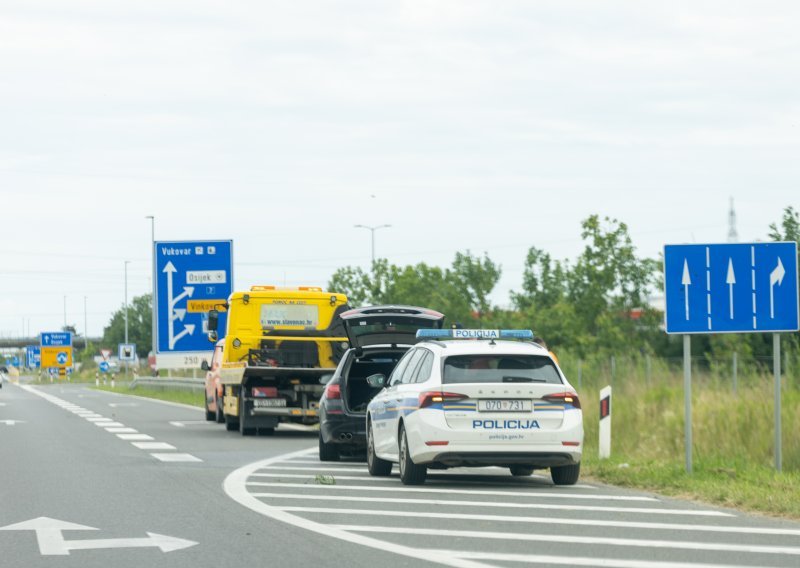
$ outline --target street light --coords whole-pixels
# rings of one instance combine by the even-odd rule
[[[155,218],[153,215],[149,215],[144,218],[151,220],[151,279],[152,283],[151,298],[151,306],[152,310],[151,315],[152,322],[151,335],[151,349],[154,357],[156,352],[156,308],[155,303],[156,281],[155,258],[155,241],[154,232]]]
[[[371,252],[372,264],[374,267],[375,259],[375,232],[380,229],[386,228],[390,228],[392,226],[389,224],[380,225],[376,226],[371,226],[356,224],[353,228],[361,228],[369,230],[371,233]]]

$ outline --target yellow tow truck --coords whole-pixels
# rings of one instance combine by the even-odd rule
[[[222,411],[227,430],[240,430],[242,435],[271,434],[280,422],[311,424],[318,422],[318,403],[326,383],[349,346],[340,315],[349,309],[346,295],[326,292],[317,287],[279,288],[274,286],[254,286],[248,291],[233,293],[221,309],[227,310],[227,329],[221,347],[220,360],[210,373],[219,372],[217,381],[222,392]],[[208,314],[209,340],[218,341],[218,309],[213,309]]]

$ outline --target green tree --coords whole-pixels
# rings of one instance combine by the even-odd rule
[[[135,343],[139,357],[145,357],[150,350],[152,343],[152,294],[147,294],[133,298],[128,308],[128,335],[129,343]],[[103,341],[103,346],[116,350],[117,345],[124,342],[125,336],[125,310],[124,305],[113,314],[109,324],[104,328]]]

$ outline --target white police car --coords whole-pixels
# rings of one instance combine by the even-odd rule
[[[423,340],[403,356],[388,379],[379,374],[368,377],[370,385],[384,387],[369,404],[367,410],[367,458],[369,473],[374,476],[388,476],[394,463],[398,463],[403,484],[421,484],[426,480],[427,470],[467,466],[507,466],[514,476],[530,475],[534,469],[550,468],[552,480],[556,485],[571,485],[578,481],[583,443],[582,413],[578,396],[546,349],[530,341],[513,341],[508,339],[532,340],[534,334],[528,330],[446,330],[424,329],[416,333]]]

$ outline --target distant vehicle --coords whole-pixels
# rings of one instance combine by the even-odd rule
[[[368,405],[366,421],[368,470],[372,476],[387,476],[397,462],[402,483],[408,485],[424,483],[428,470],[468,466],[506,466],[514,476],[530,476],[535,469],[549,468],[555,485],[574,485],[579,478],[583,441],[582,412],[578,396],[546,349],[531,342],[508,341],[503,338],[534,339],[529,330],[419,330],[418,337],[426,339],[407,352],[388,378],[381,373],[366,378],[370,385],[383,388]]]
[[[213,353],[211,362],[203,361],[201,367],[202,370],[206,371],[205,384],[205,398],[204,407],[206,420],[221,423],[225,423],[225,418],[222,405],[223,395],[223,389],[221,381],[220,372],[222,364],[222,354],[226,340],[222,339],[217,342]]]
[[[6,379],[6,375],[8,374],[8,368],[5,366],[0,366],[0,388],[2,388],[3,384],[3,383]]]
[[[326,292],[317,287],[279,288],[272,286],[254,286],[248,291],[233,293],[224,307],[228,312],[226,333],[213,364],[206,362],[202,367],[212,373],[206,377],[209,383],[218,381],[221,386],[221,401],[219,388],[207,383],[206,394],[207,418],[213,410],[217,420],[217,409],[220,401],[227,430],[239,430],[243,436],[258,433],[270,434],[281,421],[312,425],[318,421],[318,401],[324,389],[323,382],[334,372],[339,361],[349,346],[340,315],[349,309],[345,295]],[[217,332],[218,312],[211,309],[208,320],[209,340],[219,341]],[[214,369],[217,360],[220,366]]]
[[[319,457],[321,461],[337,461],[341,453],[350,454],[363,453],[366,447],[365,415],[368,403],[381,388],[371,387],[366,380],[369,375],[380,373],[388,376],[408,349],[419,341],[415,336],[419,328],[438,329],[442,327],[444,315],[438,312],[420,307],[387,305],[367,307],[348,311],[341,314],[351,348],[345,353],[332,378],[328,383],[319,404],[320,427],[319,442]]]

